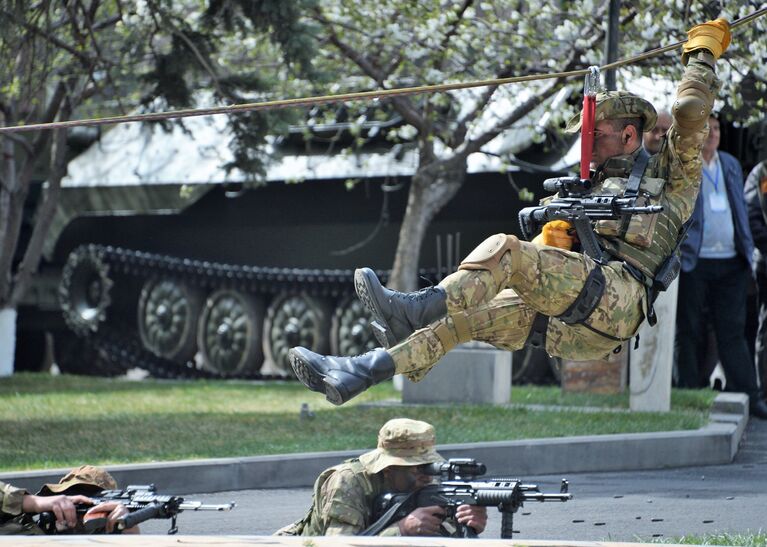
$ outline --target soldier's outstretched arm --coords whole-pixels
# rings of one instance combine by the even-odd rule
[[[677,97],[672,109],[673,123],[667,135],[667,143],[662,160],[669,168],[669,186],[666,193],[678,194],[682,204],[679,214],[685,219],[690,216],[699,187],[701,168],[700,151],[707,134],[707,123],[719,85],[714,69],[715,62],[728,47],[730,40],[729,24],[722,18],[693,27],[688,33],[689,41],[685,44],[681,61],[686,65],[683,77],[677,89]]]

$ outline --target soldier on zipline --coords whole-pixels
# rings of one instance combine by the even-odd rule
[[[382,347],[356,357],[323,356],[302,347],[291,348],[289,356],[295,374],[309,389],[323,393],[333,404],[341,404],[375,384],[401,373],[413,381],[420,380],[442,356],[457,344],[476,339],[506,350],[518,350],[528,342],[544,347],[550,355],[577,360],[603,359],[636,334],[645,317],[651,320],[654,277],[676,253],[685,222],[691,215],[699,189],[701,172],[701,148],[708,132],[707,122],[719,84],[714,72],[715,63],[730,44],[729,22],[719,18],[691,28],[681,57],[685,68],[673,109],[673,122],[657,154],[649,158],[642,148],[642,134],[653,129],[658,114],[649,102],[629,92],[610,91],[596,94],[591,183],[595,194],[625,194],[627,187],[638,182],[638,192],[663,211],[652,215],[638,215],[624,221],[600,221],[593,224],[597,240],[610,259],[601,263],[583,253],[570,250],[575,240],[568,222],[550,221],[532,242],[521,241],[513,235],[497,234],[488,238],[466,257],[455,272],[433,287],[409,294],[383,288],[370,268],[355,271],[355,288],[360,299],[374,317],[373,328]],[[752,412],[767,418],[767,405],[759,400],[750,402]],[[582,113],[569,121],[567,131],[576,132],[582,124]]]

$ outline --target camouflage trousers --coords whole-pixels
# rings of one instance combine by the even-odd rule
[[[395,362],[396,371],[415,381],[421,379],[441,357],[457,344],[472,340],[487,342],[501,349],[516,350],[524,346],[537,313],[551,316],[546,335],[546,350],[550,355],[577,360],[601,359],[635,334],[645,317],[646,296],[644,287],[629,274],[618,260],[603,266],[606,288],[597,307],[584,324],[568,325],[556,319],[573,303],[583,287],[589,272],[597,266],[593,259],[583,254],[521,241],[513,236],[496,235],[489,238],[478,249],[493,239],[507,238],[508,248],[498,260],[487,267],[462,263],[461,269],[447,277],[440,283],[447,295],[447,315],[422,329],[389,350]]]

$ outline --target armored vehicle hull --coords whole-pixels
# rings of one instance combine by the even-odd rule
[[[244,377],[263,378],[290,376],[287,349],[300,344],[324,353],[358,354],[376,346],[368,325],[369,318],[353,293],[353,270],[364,265],[374,268],[385,281],[394,255],[409,185],[409,177],[368,178],[352,186],[342,179],[307,180],[299,184],[272,183],[244,190],[221,184],[196,187],[194,196],[164,210],[156,205],[140,209],[72,214],[60,230],[50,252],[49,271],[61,271],[58,296],[66,328],[54,328],[56,359],[62,370],[84,373],[115,374],[137,365],[158,376]],[[455,269],[461,257],[491,233],[517,233],[516,214],[521,202],[507,175],[484,173],[470,175],[458,196],[439,213],[428,230],[420,260],[423,284],[434,283]],[[182,185],[166,185],[162,189],[117,187],[100,189],[102,201],[131,192],[154,192],[172,197],[185,191]],[[527,357],[514,372],[518,380],[528,373],[539,377],[549,366]],[[515,185],[539,189],[545,174],[514,173]],[[94,191],[81,187],[72,193]]]

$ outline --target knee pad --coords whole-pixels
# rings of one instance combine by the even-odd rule
[[[708,87],[699,82],[693,81],[685,81],[679,86],[678,91],[677,98],[673,106],[673,111],[676,123],[682,134],[688,134],[699,130],[704,127],[713,106],[713,98]]]
[[[468,255],[461,263],[458,270],[486,270],[491,273],[499,288],[503,286],[505,279],[505,275],[500,266],[500,262],[503,255],[508,251],[514,253],[519,251],[521,247],[519,239],[515,235],[497,234],[487,238]]]

